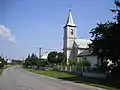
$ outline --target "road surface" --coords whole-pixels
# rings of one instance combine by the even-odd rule
[[[79,84],[67,81],[51,78],[45,76],[34,74],[30,72],[26,71],[22,69],[18,66],[12,66],[14,67],[7,68],[0,77],[0,90],[104,90],[96,87],[88,86],[83,84]]]

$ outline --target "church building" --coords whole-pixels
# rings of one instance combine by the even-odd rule
[[[89,49],[88,44],[89,44],[92,42],[88,39],[78,39],[77,36],[76,29],[77,31],[77,26],[74,21],[72,16],[71,9],[69,9],[69,12],[66,24],[65,25],[63,28],[64,28],[64,32],[63,43],[63,51],[67,58],[67,65],[70,59],[71,60],[77,60],[79,55],[81,58],[81,54],[85,57],[83,54],[85,54],[87,56],[91,54],[89,53],[88,52],[88,47]],[[96,61],[96,56],[94,59],[95,64],[97,60]],[[87,54],[86,53],[87,51]]]

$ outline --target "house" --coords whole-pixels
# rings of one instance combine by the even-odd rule
[[[78,59],[79,61],[82,60],[87,60],[89,63],[90,61],[91,67],[96,67],[97,64],[101,64],[97,62],[99,61],[98,60],[97,55],[93,55],[91,51],[88,49],[85,50],[78,55]]]
[[[40,57],[42,58],[40,59],[47,60],[48,55],[49,53],[48,52],[44,54]]]

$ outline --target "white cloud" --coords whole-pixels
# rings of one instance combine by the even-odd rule
[[[14,42],[16,42],[15,38],[11,33],[10,29],[9,29],[3,25],[0,25],[0,36],[2,36],[2,37],[7,39],[8,41],[16,43]]]

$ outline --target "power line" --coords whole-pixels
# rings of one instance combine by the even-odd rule
[[[59,51],[63,49],[50,48],[40,47],[36,46],[36,47],[33,48],[41,48],[43,50],[54,50],[57,51],[55,50]]]
[[[63,50],[61,49],[50,48],[40,47],[39,47],[35,46],[37,47],[33,47],[37,49],[37,53],[39,54],[37,54],[39,58],[40,60],[42,56],[47,53],[53,51],[57,51],[61,52]]]

